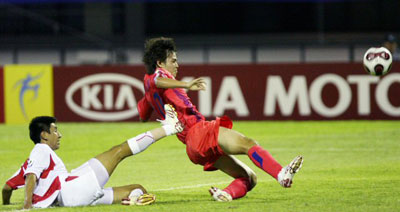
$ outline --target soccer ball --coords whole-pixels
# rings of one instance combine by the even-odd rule
[[[381,47],[377,48],[373,47],[368,49],[364,55],[363,60],[363,64],[364,68],[369,74],[377,76],[381,76],[386,74],[390,71],[392,64],[392,56],[389,50],[384,47]]]

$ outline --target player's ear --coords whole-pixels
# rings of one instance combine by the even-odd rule
[[[47,132],[46,131],[42,131],[40,135],[41,139],[45,140],[46,142],[47,140],[47,139],[46,136],[47,138],[46,134]]]
[[[156,65],[157,63],[157,67],[162,67],[163,63],[162,61],[157,60]]]

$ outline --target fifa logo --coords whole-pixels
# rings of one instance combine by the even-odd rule
[[[19,105],[22,112],[26,120],[28,120],[29,119],[27,115],[25,107],[24,98],[25,94],[26,94],[31,91],[34,92],[34,97],[30,100],[33,101],[38,98],[38,92],[40,88],[40,84],[36,81],[42,77],[43,73],[39,73],[38,75],[34,76],[32,76],[29,72],[26,77],[18,81],[14,84],[13,89],[17,89],[19,86]]]

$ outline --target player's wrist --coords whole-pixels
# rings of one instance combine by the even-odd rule
[[[182,82],[185,84],[183,84],[185,89],[189,89],[190,87],[190,82]]]
[[[32,208],[32,204],[30,203],[25,203],[23,207],[23,209],[31,209]]]

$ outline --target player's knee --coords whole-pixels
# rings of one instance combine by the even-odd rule
[[[249,179],[250,177],[250,190],[256,186],[257,182],[257,177],[255,173],[253,173],[255,172],[251,173]]]
[[[246,152],[248,152],[249,149],[255,145],[258,145],[258,143],[253,139],[247,137],[243,137],[242,141],[243,139],[242,143],[244,147]]]

